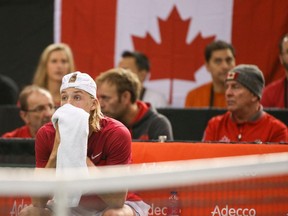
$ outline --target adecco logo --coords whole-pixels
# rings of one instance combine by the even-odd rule
[[[147,215],[152,216],[166,216],[167,214],[167,207],[164,207],[154,206],[154,202],[153,204],[152,202],[151,207],[149,211],[149,214]]]
[[[23,200],[19,203],[18,204],[16,200],[15,199],[12,207],[12,208],[10,212],[10,216],[18,216],[20,212],[24,207],[28,206],[28,204],[24,203],[24,199],[21,199]]]
[[[217,204],[212,212],[211,211],[212,216],[256,216],[256,210],[252,208],[251,209],[245,208],[236,208],[238,209],[233,208],[229,208],[227,204],[225,208],[220,209],[218,205]]]

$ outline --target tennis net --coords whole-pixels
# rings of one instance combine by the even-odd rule
[[[149,215],[168,215],[171,192],[177,192],[179,216],[201,215],[265,215],[263,216],[288,215],[288,153],[273,153],[271,154],[255,155],[192,160],[137,164],[133,165],[95,168],[89,170],[89,175],[79,175],[81,169],[70,169],[56,176],[53,170],[43,170],[35,172],[33,168],[0,168],[0,215],[18,215],[20,210],[31,202],[29,196],[44,196],[48,195],[56,197],[56,204],[55,215],[67,216],[67,196],[76,191],[80,191],[84,194],[117,192],[127,189],[136,193],[151,206]]]

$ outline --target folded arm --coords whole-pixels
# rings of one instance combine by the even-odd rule
[[[123,207],[124,203],[125,203],[127,194],[127,190],[124,191],[115,193],[99,194],[96,195],[106,204],[106,207],[113,208],[119,208]],[[88,208],[96,208],[94,207],[98,205],[94,202],[100,202],[95,197],[94,195],[94,199],[93,196],[86,196],[89,197],[89,201],[86,200],[88,199],[82,199],[82,202],[80,202],[80,205],[84,207],[84,206]],[[95,166],[91,160],[87,156],[87,166],[90,167],[95,167]]]

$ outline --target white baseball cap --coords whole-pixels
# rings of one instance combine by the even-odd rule
[[[95,98],[96,98],[96,91],[97,87],[95,82],[87,73],[83,73],[79,71],[78,71],[65,75],[62,79],[62,84],[60,88],[60,94],[64,89],[71,88],[75,88],[83,90],[90,94]]]

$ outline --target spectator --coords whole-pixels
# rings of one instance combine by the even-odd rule
[[[168,119],[164,116],[160,114],[148,103],[138,100],[141,87],[140,81],[136,75],[129,70],[126,70],[122,68],[116,68],[102,73],[95,79],[98,87],[98,97],[103,113],[108,116],[117,119],[127,126],[132,134],[132,138],[139,140],[158,140],[159,136],[167,136],[167,140],[173,140],[172,128]]]
[[[142,101],[150,103],[155,108],[165,107],[169,106],[167,100],[164,95],[159,92],[156,91],[148,88],[144,86],[144,81],[147,80],[150,72],[150,66],[149,59],[142,53],[135,51],[136,52],[124,51],[122,54],[122,58],[119,63],[119,67],[121,67],[125,69],[129,69],[137,75],[141,83],[141,90],[139,98]]]
[[[279,44],[279,57],[281,64],[282,64],[285,71],[285,76],[282,78],[273,82],[267,86],[265,88],[263,92],[263,96],[261,101],[264,107],[283,108],[288,108],[288,34],[287,34],[282,37],[282,38]]]
[[[51,120],[52,115],[54,111],[54,105],[51,94],[46,90],[40,87],[33,85],[29,85],[31,86],[27,86],[21,91],[19,96],[20,114],[21,119],[25,122],[25,125],[10,132],[8,132],[2,135],[3,138],[34,138],[39,128],[43,125]]]
[[[258,143],[267,142],[288,142],[287,128],[285,124],[264,111],[260,101],[264,84],[264,78],[262,73],[257,66],[251,65],[239,65],[231,70],[228,74],[226,80],[226,87],[225,96],[228,110],[225,114],[214,117],[209,121],[204,133],[204,141],[236,142],[254,142]]]
[[[121,123],[113,119],[103,116],[101,112],[99,103],[96,97],[96,85],[93,79],[87,74],[79,72],[75,72],[64,76],[60,90],[61,94],[61,107],[56,111],[58,118],[58,123],[55,123],[55,129],[52,123],[46,124],[38,131],[35,142],[36,164],[36,168],[56,168],[56,157],[58,162],[59,158],[57,157],[61,146],[63,142],[67,141],[67,136],[71,141],[71,136],[77,140],[82,135],[84,129],[84,142],[78,144],[86,147],[87,156],[86,160],[87,166],[96,166],[126,164],[131,163],[131,137],[127,128]],[[91,196],[83,195],[79,203],[76,207],[69,209],[71,215],[101,215],[106,216],[119,215],[132,216],[137,215],[144,216],[148,215],[149,206],[142,201],[139,197],[131,193],[120,192]],[[23,209],[20,214],[21,216],[34,215],[52,215],[53,200],[47,203],[48,198],[40,197],[33,197],[31,205]],[[76,124],[64,124],[72,120],[76,123],[87,123],[87,132],[85,124],[83,128]],[[66,159],[73,158],[75,152],[71,151],[66,153]],[[68,134],[66,128],[73,129]],[[67,115],[67,110],[69,114],[72,109],[73,115]],[[86,122],[86,115],[88,117]]]
[[[59,90],[61,85],[61,81],[64,75],[68,74],[75,70],[74,65],[74,61],[72,52],[70,48],[67,44],[61,43],[53,44],[46,47],[42,53],[33,79],[33,84],[39,86],[48,90],[51,94],[53,98],[54,103],[57,108],[60,104],[60,95]]]
[[[16,105],[18,97],[18,92],[19,90],[17,85],[14,80],[4,75],[0,74],[0,96],[1,100],[0,101],[0,105]]]
[[[235,66],[235,53],[234,49],[232,45],[224,41],[219,40],[211,43],[205,48],[205,65],[207,70],[211,75],[212,81],[188,92],[185,103],[185,108],[198,107],[207,107],[211,108],[213,107],[222,108],[226,108],[225,97],[225,79],[228,72],[230,70]]]

